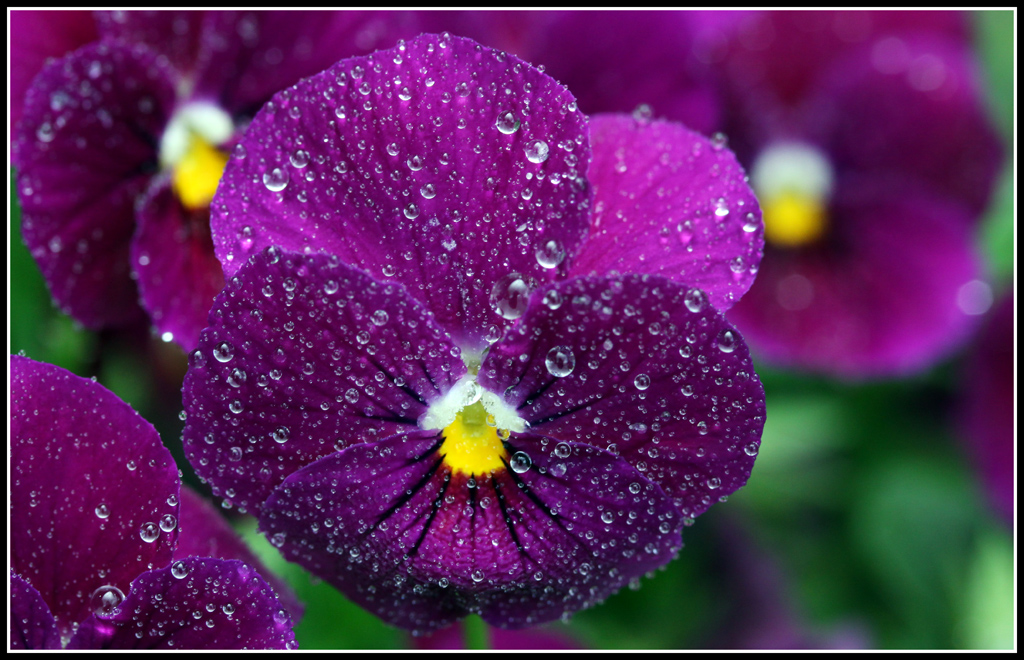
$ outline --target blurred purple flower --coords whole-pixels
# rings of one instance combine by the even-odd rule
[[[366,12],[283,12],[120,11],[96,13],[95,24],[101,39],[47,64],[24,93],[23,119],[15,129],[13,156],[23,214],[23,236],[61,310],[90,328],[120,325],[142,317],[140,302],[159,335],[189,348],[194,347],[214,295],[223,285],[223,275],[210,241],[208,207],[229,152],[253,114],[275,92],[345,56],[367,52],[408,32],[401,15]],[[48,26],[74,23],[58,12],[43,13],[31,32],[33,14],[24,16],[22,32],[11,57],[28,69],[39,59],[31,54],[53,39]]]
[[[979,75],[966,43],[967,27],[963,15],[951,12],[709,12],[696,15],[704,24],[692,49],[723,76],[729,114],[722,126],[741,161],[746,164],[765,216],[766,253],[755,286],[729,314],[767,361],[852,378],[899,375],[928,367],[966,339],[988,293],[973,246],[973,232],[990,196],[1001,161],[1001,148],[985,111]]]
[[[179,540],[179,477],[171,456],[154,429],[126,404],[100,385],[59,368],[18,356],[11,356],[11,482],[10,509],[11,646],[17,649],[203,648],[293,648],[291,620],[273,592],[253,568],[239,561],[190,556],[175,550]],[[223,527],[205,521],[187,532],[193,536],[223,535]]]
[[[1015,449],[1014,412],[1015,397],[1014,358],[1014,297],[1011,293],[1002,300],[989,315],[969,355],[964,377],[964,395],[961,424],[968,451],[976,461],[983,484],[995,509],[1009,525],[1013,524],[1015,507],[1014,486]]]
[[[534,628],[526,630],[509,630],[489,627],[487,631],[489,650],[545,650],[549,651],[580,650],[585,647],[564,632],[554,628]],[[411,641],[414,649],[431,651],[448,650],[467,650],[464,627],[460,621],[428,635],[413,636]]]
[[[761,253],[761,226],[757,205],[732,154],[679,125],[611,115],[585,119],[567,89],[520,59],[461,38],[428,35],[367,57],[349,59],[280,93],[256,116],[227,169],[211,209],[214,241],[229,281],[217,298],[184,382],[186,454],[200,476],[239,507],[257,512],[261,529],[282,552],[390,623],[419,632],[434,631],[473,611],[494,625],[520,627],[554,619],[597,602],[675,556],[684,524],[745,483],[757,452],[764,419],[764,395],[742,339],[720,313],[747,289]]]

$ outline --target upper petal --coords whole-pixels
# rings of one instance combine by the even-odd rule
[[[480,350],[488,335],[496,337],[518,310],[513,300],[510,311],[503,298],[522,296],[522,290],[555,277],[586,231],[589,193],[582,174],[590,156],[585,121],[568,91],[552,79],[519,59],[460,38],[427,35],[370,56],[347,60],[280,93],[254,118],[238,152],[230,160],[212,206],[212,226],[217,255],[230,276],[250,254],[271,244],[295,251],[330,252],[378,277],[394,278],[425,303],[459,345]]]
[[[242,508],[257,510],[273,489],[293,471],[350,444],[387,436],[415,425],[429,403],[443,395],[466,371],[459,352],[423,307],[397,283],[382,283],[328,255],[300,255],[269,247],[230,279],[211,309],[210,326],[202,333],[198,348],[192,355],[182,391],[187,418],[184,434],[185,453],[201,478],[211,481],[217,494],[226,496]]]
[[[142,571],[168,564],[177,534],[179,476],[169,451],[162,445],[154,428],[111,392],[91,380],[81,378],[62,369],[18,356],[11,356],[11,503],[9,513],[11,536],[11,567],[44,596],[64,635],[92,612],[91,597],[99,587],[112,586],[127,594],[131,581]]]
[[[41,595],[29,582],[12,572],[10,576],[10,634],[9,641],[11,650],[28,650],[61,649],[61,640],[54,617]]]
[[[590,119],[593,158],[587,175],[594,189],[594,209],[590,232],[571,267],[572,275],[625,273],[629,272],[652,273],[705,290],[718,310],[726,310],[747,291],[754,279],[763,251],[763,226],[760,209],[742,167],[721,140],[710,140],[678,124],[660,121],[642,122],[625,115],[600,115]]]
[[[181,74],[191,74],[195,68],[203,22],[208,12],[192,10],[165,10],[134,10],[102,11],[96,12],[96,22],[101,36],[119,39],[132,43],[142,43],[164,56]]]
[[[655,276],[633,275],[616,278],[577,278],[537,292],[518,326],[492,346],[480,368],[480,385],[500,395],[529,423],[531,431],[560,440],[584,443],[617,453],[672,496],[685,517],[696,517],[719,499],[746,484],[757,453],[765,417],[764,393],[741,335],[708,302],[704,293]]]
[[[80,650],[119,649],[173,649],[196,650],[251,649],[291,649],[296,647],[291,620],[272,590],[253,568],[239,561],[192,557],[176,561],[170,566],[144,573],[133,582],[131,591],[110,615],[95,614],[85,621],[71,641],[68,648]]]

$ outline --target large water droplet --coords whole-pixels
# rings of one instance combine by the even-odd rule
[[[717,346],[723,353],[732,353],[735,349],[737,342],[735,333],[728,329],[725,329],[719,333],[717,340]]]
[[[548,269],[552,269],[556,267],[565,259],[566,252],[557,240],[549,240],[537,248],[535,255],[538,264],[544,268]]]
[[[505,113],[500,113],[496,120],[496,126],[500,132],[507,135],[516,132],[520,126],[520,122],[513,112],[503,112]]]
[[[497,281],[492,288],[490,299],[492,309],[502,317],[510,320],[518,318],[525,312],[531,291],[530,286],[520,273],[510,273]]]
[[[105,585],[96,589],[90,596],[90,607],[96,615],[106,617],[114,614],[125,597],[123,592],[117,587],[110,585]]]
[[[214,347],[213,352],[214,357],[219,361],[223,363],[232,360],[234,348],[229,342],[221,342]]]
[[[142,524],[139,531],[142,540],[147,543],[152,543],[160,536],[160,527],[155,523],[151,522],[147,522]]]
[[[550,149],[547,143],[542,140],[532,140],[525,146],[525,153],[528,160],[533,163],[538,164],[545,162],[549,155]]]
[[[286,188],[288,184],[290,176],[287,170],[279,167],[263,174],[263,182],[266,188],[273,192],[278,192]]]
[[[512,455],[509,461],[509,465],[512,470],[518,474],[526,473],[532,465],[532,461],[528,454],[522,451],[518,451]]]
[[[695,313],[701,312],[707,304],[707,300],[703,291],[699,289],[691,289],[685,294],[684,303],[688,310]]]
[[[550,374],[557,377],[564,377],[571,374],[575,366],[576,361],[575,356],[571,348],[563,346],[557,346],[549,350],[545,360],[545,366]]]

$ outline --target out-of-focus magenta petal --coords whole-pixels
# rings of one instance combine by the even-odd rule
[[[130,276],[129,247],[135,223],[134,204],[157,169],[157,141],[174,103],[173,73],[149,49],[115,42],[101,42],[83,48],[45,67],[26,96],[25,115],[17,131],[14,154],[23,219],[22,234],[60,308],[90,328],[125,323],[140,316],[137,288]]]
[[[154,180],[145,196],[138,203],[136,213],[137,227],[131,246],[131,263],[136,275],[142,305],[146,309],[157,332],[162,335],[170,334],[174,341],[189,351],[197,345],[200,332],[207,324],[207,316],[215,295],[224,287],[224,274],[214,253],[209,224],[209,209],[193,210],[186,209],[171,187],[169,177],[165,175]]]
[[[33,79],[41,70],[48,59],[60,57],[98,38],[97,28],[91,12],[82,11],[14,10],[9,13],[10,29],[10,124],[12,143],[15,129],[21,116],[25,94]]]
[[[764,393],[740,334],[709,304],[703,292],[654,276],[631,275],[618,278],[577,278],[537,292],[518,326],[491,348],[480,368],[479,384],[503,397],[529,424],[532,431],[565,442],[585,443],[620,455],[669,494],[685,517],[696,517],[717,501],[745,484],[755,460],[765,419]]]
[[[419,632],[437,629],[472,611],[493,625],[520,627],[546,622],[601,601],[633,579],[668,562],[681,547],[682,517],[665,493],[622,459],[588,445],[555,443],[530,433],[514,434],[505,443],[515,465],[474,477],[449,471],[439,450],[443,437],[436,431],[419,431],[349,448],[316,462],[288,478],[270,497],[261,516],[261,529],[285,555],[333,584],[358,603],[393,624]]]
[[[589,234],[570,268],[570,275],[626,273],[652,273],[704,290],[716,308],[725,311],[749,289],[761,259],[764,242],[760,208],[741,167],[722,141],[710,140],[678,124],[666,122],[639,122],[626,115],[598,115],[590,120],[593,157],[587,176],[594,190],[594,211]]]
[[[492,650],[577,650],[586,648],[571,637],[555,628],[533,628],[522,630],[510,630],[499,628],[488,628],[489,646]],[[466,650],[463,623],[456,623],[430,634],[411,637],[411,646],[417,650]]]
[[[836,234],[831,243],[814,249],[791,251],[769,249],[753,287],[728,316],[745,332],[755,353],[782,365],[795,365],[837,376],[855,379],[907,373],[926,367],[964,341],[976,319],[961,308],[962,287],[981,276],[980,261],[974,251],[963,209],[946,201],[909,193],[901,199],[873,199],[862,187],[849,190],[850,201],[837,200],[830,212]]]
[[[171,65],[183,74],[191,74],[195,68],[202,29],[206,15],[211,12],[192,10],[124,10],[96,12],[96,22],[102,36],[146,45],[167,58]]]
[[[996,511],[1012,526],[1015,508],[1014,485],[1014,451],[1015,445],[1014,422],[1014,365],[1014,297],[1011,293],[992,310],[969,356],[965,372],[963,408],[961,414],[962,433],[966,441],[967,449],[977,462],[982,483]]]
[[[145,572],[133,582],[131,592],[110,615],[95,614],[85,621],[67,647],[75,650],[121,649],[239,650],[252,649],[296,649],[291,619],[269,586],[253,568],[239,561],[191,557],[173,562],[170,566]]]
[[[256,569],[264,580],[273,588],[281,602],[291,615],[293,622],[299,622],[303,613],[303,606],[289,585],[283,580],[268,570],[252,552],[214,505],[184,484],[181,488],[181,499],[178,518],[179,528],[178,542],[174,550],[172,559],[176,560],[188,557],[206,557],[222,559],[237,559]]]
[[[195,96],[212,100],[233,114],[254,115],[272,95],[306,77],[320,72],[343,58],[368,54],[380,48],[392,47],[398,39],[414,37],[419,32],[412,12],[390,11],[227,11],[207,12],[202,38],[199,44]]]
[[[837,174],[836,187],[847,185],[846,178],[870,177],[887,181],[895,198],[906,194],[907,189],[926,183],[936,192],[968,207],[967,221],[978,221],[990,198],[1003,162],[1002,145],[985,107],[981,73],[966,45],[928,36],[913,38],[888,37],[856,50],[836,61],[815,89],[804,110],[807,134],[827,151]]]
[[[30,584],[12,571],[10,577],[10,633],[9,642],[11,650],[30,650],[61,649],[61,640],[54,617],[40,593]]]
[[[584,118],[567,90],[527,63],[462,38],[426,35],[387,51],[347,60],[276,95],[255,118],[235,154],[229,162],[211,208],[215,249],[228,276],[251,254],[272,244],[297,252],[331,252],[377,277],[394,278],[425,303],[459,346],[479,350],[511,323],[531,288],[564,273],[565,256],[575,250],[586,230],[590,194],[583,175],[591,153]]]
[[[215,493],[228,498],[240,508],[256,511],[275,487],[299,468],[349,445],[377,439],[416,427],[417,419],[467,371],[459,353],[423,307],[397,283],[382,283],[328,255],[300,255],[269,247],[231,279],[217,297],[197,350],[192,353],[183,389],[187,418],[184,434],[185,453],[199,475],[213,484]]]
[[[144,570],[168,564],[177,534],[178,473],[169,451],[162,445],[155,429],[128,405],[100,385],[59,368],[18,356],[11,356],[11,503],[9,513],[11,536],[10,567],[42,594],[64,635],[94,611],[93,594],[103,587],[112,586],[127,594],[131,581]]]

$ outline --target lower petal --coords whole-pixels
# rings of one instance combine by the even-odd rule
[[[61,640],[54,617],[43,598],[34,587],[14,572],[10,576],[10,650],[31,650],[58,649],[62,647]]]

